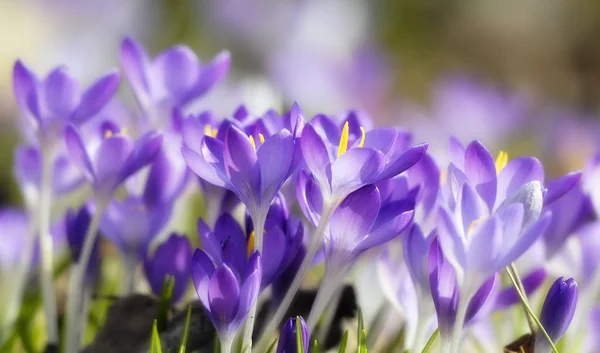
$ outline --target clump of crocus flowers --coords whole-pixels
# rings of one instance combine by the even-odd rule
[[[313,352],[328,336],[332,325],[355,325],[334,320],[344,287],[352,284],[353,273],[369,267],[373,295],[359,296],[359,307],[376,307],[368,322],[361,313],[355,342],[345,334],[338,344],[376,351],[453,353],[501,350],[505,346],[542,352],[587,352],[600,349],[592,328],[600,326],[597,300],[600,288],[597,211],[598,159],[585,170],[547,181],[541,162],[534,157],[511,158],[502,150],[495,157],[481,142],[450,139],[446,166],[427,152],[428,143],[415,143],[412,133],[396,127],[375,127],[367,112],[352,110],[336,115],[306,116],[297,102],[282,112],[271,110],[255,116],[242,106],[224,118],[207,111],[190,112],[190,103],[200,99],[226,76],[231,59],[226,51],[203,64],[187,46],[174,46],[151,58],[137,41],[127,37],[120,50],[121,75],[115,69],[85,89],[61,66],[40,79],[20,60],[14,66],[13,85],[23,122],[23,144],[16,149],[14,171],[25,200],[24,208],[0,210],[0,291],[7,304],[1,309],[0,344],[5,344],[23,320],[18,310],[31,278],[39,278],[48,347],[63,347],[67,353],[79,352],[86,343],[91,308],[101,294],[120,296],[144,293],[158,299],[169,293],[165,311],[195,301],[212,324],[223,353],[239,348],[247,352]],[[119,253],[118,292],[100,293],[111,253]],[[294,300],[309,274],[314,287],[316,273],[320,273],[309,309],[295,313]],[[126,110],[116,93],[119,86],[130,86],[138,106]],[[195,231],[186,233],[177,228],[183,211],[197,220]],[[52,273],[63,257],[70,264],[57,281]],[[198,208],[189,196],[200,191],[205,206]],[[263,309],[268,313],[258,329],[257,314]],[[538,293],[554,278],[545,298]],[[57,296],[65,303],[58,311]],[[369,327],[377,328],[371,337]]]

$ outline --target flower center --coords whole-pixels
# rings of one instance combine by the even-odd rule
[[[204,125],[204,134],[208,136],[215,137],[216,137],[218,131],[216,128],[212,128],[209,124],[205,124],[207,125]]]
[[[248,137],[255,151],[257,150],[257,147],[253,136],[251,135],[248,136]],[[263,144],[265,140],[264,135],[260,133],[258,134],[261,145],[262,144]]]
[[[111,130],[106,130],[104,134],[104,138],[109,138],[113,136],[114,136],[113,131]],[[118,131],[117,134],[118,135],[123,135],[127,136],[128,135],[128,131],[126,127],[122,128],[119,133]]]
[[[252,253],[254,249],[255,237],[255,233],[256,232],[252,231],[248,239],[247,252],[247,257],[249,258]]]
[[[481,217],[477,219],[473,221],[472,221],[468,228],[467,233],[467,237],[470,237],[474,231],[476,227],[482,223],[485,219],[484,217]]]
[[[342,131],[339,144],[337,156],[339,157],[344,153],[346,152],[348,147],[349,129],[349,123],[346,121],[342,129]],[[361,134],[361,139],[358,145],[359,148],[363,147],[364,145],[366,133],[364,128],[360,126]]]
[[[507,165],[508,161],[508,154],[504,151],[500,151],[495,161],[495,165],[497,174],[499,174],[502,170]]]

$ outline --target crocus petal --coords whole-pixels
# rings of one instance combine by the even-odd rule
[[[444,256],[437,240],[434,240],[431,245],[428,261],[429,263],[429,275],[431,294],[435,307],[440,333],[445,336],[449,336],[452,332],[453,325],[455,320],[456,312],[458,304],[458,289],[455,272],[452,265],[445,260]]]
[[[458,139],[452,136],[449,141],[449,149],[451,162],[455,165],[460,169],[464,169],[465,163],[465,155],[466,149]]]
[[[231,125],[226,135],[224,143],[224,154],[223,152],[225,170],[230,181],[236,192],[245,204],[248,205],[252,202],[260,202],[254,198],[260,187],[260,170],[258,166],[256,152],[249,139],[242,131]]]
[[[324,185],[329,182],[330,178],[326,173],[326,169],[330,162],[330,158],[325,144],[314,128],[312,124],[308,124],[304,129],[302,133],[301,142],[302,153],[304,157],[304,160],[308,168],[318,181],[320,185]],[[322,190],[325,192],[329,192],[332,190]]]
[[[420,286],[423,288],[428,288],[429,286],[428,270],[427,261],[431,240],[425,237],[420,228],[417,224],[413,224],[411,228],[403,238],[403,252],[408,270],[415,284]]]
[[[547,271],[543,268],[538,268],[530,273],[523,277],[522,281],[525,291],[528,296],[535,292],[544,282],[547,276]],[[504,309],[516,304],[519,303],[520,299],[514,287],[510,285],[510,287],[504,289],[500,292],[496,298],[495,303],[495,309]]]
[[[264,242],[263,253],[269,256],[262,257],[263,279],[261,282],[261,287],[264,288],[270,285],[277,273],[283,270],[282,265],[285,254],[286,256],[287,245],[287,240],[285,235],[279,227],[271,227],[264,233]]]
[[[331,218],[330,223],[331,238],[327,240],[327,248],[331,251],[346,251],[351,252],[369,232],[375,221],[380,207],[380,196],[377,188],[373,185],[368,185],[352,193],[346,197],[334,212]]]
[[[532,181],[538,181],[543,182],[544,178],[544,170],[539,160],[533,157],[520,157],[510,161],[501,171],[498,175],[496,204],[498,204],[511,195],[525,184]]]
[[[261,179],[260,184],[264,204],[270,204],[283,183],[287,179],[291,172],[290,170],[294,152],[294,143],[293,138],[287,130],[283,130],[278,133],[268,138],[259,148],[257,152],[258,163],[260,168],[260,175]]]
[[[133,144],[131,140],[125,137],[116,135],[102,141],[94,156],[94,169],[96,173],[97,188],[98,187],[107,192],[111,192],[125,179],[119,180],[119,175],[129,155],[133,148]]]
[[[475,318],[482,308],[488,301],[494,292],[496,286],[498,281],[498,276],[494,275],[486,281],[484,283],[476,292],[473,296],[469,303],[465,319],[465,323],[469,324],[468,323]]]
[[[206,309],[210,311],[210,304],[208,295],[210,278],[213,277],[215,270],[214,266],[212,262],[205,252],[199,249],[196,249],[192,258],[192,271],[191,269],[192,278],[198,297]]]
[[[152,131],[142,136],[136,141],[130,154],[124,164],[120,177],[121,180],[125,180],[152,162],[159,152],[161,148],[163,140],[163,135],[156,132]]]
[[[475,226],[474,234],[468,235],[470,242],[468,252],[468,260],[469,271],[473,270],[479,272],[477,273],[485,278],[496,271],[489,266],[501,255],[502,247],[502,241],[501,224],[495,218],[491,218],[479,226]],[[472,280],[475,282],[479,279],[474,276],[466,280]]]
[[[181,124],[182,124],[181,128],[182,138],[183,144],[197,153],[201,153],[202,139],[204,136],[204,127],[201,122],[197,119],[191,118],[187,118],[182,120]]]
[[[398,131],[393,128],[379,128],[368,131],[365,135],[364,147],[372,148],[381,152],[387,155],[392,149],[398,135]]]
[[[224,180],[215,168],[210,163],[206,161],[204,157],[187,146],[183,145],[181,151],[182,155],[186,163],[191,170],[201,178],[211,184],[221,187],[228,187]]]
[[[532,181],[523,185],[503,202],[498,208],[499,211],[502,208],[514,203],[521,203],[524,207],[524,219],[523,224],[527,225],[537,220],[542,211],[543,203],[543,197],[542,186],[539,181]]]
[[[260,289],[261,271],[254,271],[248,276],[244,282],[240,291],[239,305],[236,320],[239,323],[243,322],[252,307],[257,299]]]
[[[402,200],[390,203],[381,208],[369,234],[363,239],[354,251],[354,254],[357,255],[367,250],[385,243],[400,235],[407,226],[412,222],[414,215],[414,203],[411,201]]]
[[[323,198],[319,187],[314,179],[304,171],[301,171],[298,176],[296,187],[296,196],[300,207],[304,214],[313,225],[318,224],[323,205]]]
[[[16,60],[13,70],[13,90],[16,99],[22,110],[27,106],[27,100],[30,93],[35,89],[37,80],[34,74],[27,67],[21,60]]]
[[[474,224],[478,220],[488,215],[488,211],[486,205],[471,185],[466,182],[462,187],[459,196],[458,205],[462,221],[462,225],[464,232],[468,235],[469,230]]]
[[[81,123],[97,114],[108,102],[115,95],[120,83],[120,75],[116,70],[107,74],[99,79],[83,93],[81,100],[79,105],[73,114],[72,119],[77,123]]]
[[[164,93],[168,93],[174,105],[182,105],[188,93],[196,82],[200,73],[200,64],[195,54],[189,47],[182,45],[177,45],[163,52],[157,56],[152,64],[153,75],[156,75],[156,79],[162,87],[156,90],[165,89]],[[159,94],[164,92],[153,92],[153,94]]]
[[[422,144],[416,145],[410,148],[403,153],[402,154],[385,165],[384,169],[378,177],[377,180],[384,180],[395,176],[400,174],[408,169],[418,162],[426,152],[428,148],[427,142]]]
[[[551,215],[550,213],[545,213],[522,234],[512,248],[505,253],[503,257],[498,260],[496,267],[500,269],[505,267],[518,258],[541,236],[547,227],[550,221]]]
[[[65,134],[65,138],[67,149],[69,156],[73,162],[82,172],[90,181],[94,181],[96,177],[92,163],[90,158],[85,148],[83,141],[79,132],[74,126],[71,125],[67,127]]]
[[[446,259],[456,270],[457,277],[462,278],[467,261],[467,254],[466,249],[467,245],[464,236],[461,231],[453,220],[450,212],[443,206],[438,209],[437,227],[439,243]]]
[[[210,305],[210,310],[214,318],[218,318],[218,323],[215,325],[226,325],[233,321],[237,312],[240,298],[240,285],[237,278],[228,266],[224,264],[217,268],[210,279],[208,286],[208,298]]]
[[[516,243],[521,234],[524,224],[524,209],[523,205],[519,203],[515,203],[501,209],[496,212],[495,216],[501,224],[503,237],[504,249],[506,251]]]
[[[190,93],[189,99],[201,96],[219,82],[222,81],[229,71],[231,63],[230,53],[227,51],[222,51],[207,65],[201,68],[200,74],[195,84]]]
[[[62,119],[67,119],[75,108],[79,102],[79,88],[77,82],[69,76],[65,68],[59,67],[51,72],[42,84],[42,87],[46,105],[49,111],[54,117]]]
[[[135,95],[142,107],[146,107],[150,100],[150,86],[147,78],[150,63],[147,53],[141,45],[132,38],[128,37],[123,40],[121,45],[120,58],[120,63],[123,71],[133,89]]]
[[[548,205],[560,198],[567,193],[578,184],[581,178],[581,172],[573,172],[566,175],[553,181],[547,185],[547,190],[544,196],[544,205]]]
[[[364,148],[354,148],[341,155],[331,166],[331,179],[332,193],[335,198],[343,198],[364,185],[374,182],[380,173],[383,167],[383,154],[376,150]]]
[[[491,211],[493,207],[496,197],[497,180],[496,175],[496,170],[494,160],[486,148],[478,141],[470,143],[465,152],[465,165],[464,170],[466,175],[470,182],[474,185],[477,192],[484,200]]]

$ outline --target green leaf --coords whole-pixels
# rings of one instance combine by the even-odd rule
[[[155,318],[152,330],[150,353],[162,353],[162,348],[158,331],[158,324],[156,319]]]
[[[313,343],[312,349],[311,353],[319,353],[319,349],[317,340],[314,340]]]
[[[362,351],[362,347],[365,342],[363,341],[364,323],[361,309],[359,307],[358,312],[358,320],[357,341],[357,352],[359,353],[363,353]]]
[[[422,353],[428,353],[431,349],[440,332],[438,327],[438,329],[435,330],[428,340],[423,350],[422,349]]]
[[[303,336],[300,318],[298,315],[296,318],[296,338],[297,352],[305,352],[303,344]]]
[[[175,281],[174,277],[168,275],[165,278],[161,292],[159,304],[159,310],[157,320],[157,329],[161,331],[165,329],[169,312],[173,290]]]
[[[269,347],[266,353],[270,353],[275,349],[276,345],[276,344],[278,341],[277,337],[276,340],[275,338]]]
[[[364,328],[361,333],[361,341],[359,347],[359,353],[367,353],[366,338],[366,334]]]
[[[345,353],[346,351],[347,342],[348,338],[348,330],[345,330],[345,331],[341,340],[341,341],[338,353]]]
[[[219,335],[215,335],[214,340],[214,345],[213,343],[214,350],[213,348],[213,353],[220,353],[221,349],[220,342],[220,340],[218,336]]]
[[[186,321],[183,335],[179,350],[179,353],[185,353],[187,345],[189,329],[191,318],[191,304],[188,308],[186,317]]]

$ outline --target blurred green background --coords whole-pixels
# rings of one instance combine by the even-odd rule
[[[272,0],[181,0],[165,1],[119,0],[78,1],[74,0],[0,0],[0,167],[0,200],[1,204],[21,202],[12,178],[11,162],[14,145],[19,142],[19,116],[11,90],[11,71],[15,60],[20,57],[41,76],[55,65],[66,64],[77,78],[86,83],[118,64],[118,49],[123,36],[130,35],[142,42],[152,54],[178,43],[189,45],[204,62],[225,48],[232,53],[232,70],[227,81],[199,102],[195,109],[213,109],[224,116],[241,103],[248,104],[254,114],[259,114],[270,106],[280,109],[297,100],[309,115],[318,112],[334,113],[351,108],[366,109],[378,124],[393,124],[414,129],[417,140],[432,141],[432,152],[444,162],[443,150],[450,134],[458,134],[461,139],[480,138],[495,153],[502,148],[512,155],[531,154],[541,157],[550,175],[582,168],[588,158],[598,150],[598,113],[600,98],[600,48],[596,43],[600,33],[600,3],[593,0],[565,1],[543,0],[361,0],[308,0],[294,1]],[[446,78],[457,74],[468,79],[475,88],[464,102],[440,104],[441,86]],[[518,97],[523,106],[519,119],[508,128],[495,129],[506,118],[504,101],[489,105],[486,100],[491,89],[492,95]],[[488,129],[484,133],[470,125],[475,120]],[[127,102],[127,89],[123,83],[122,90]],[[477,92],[488,92],[483,99]]]

